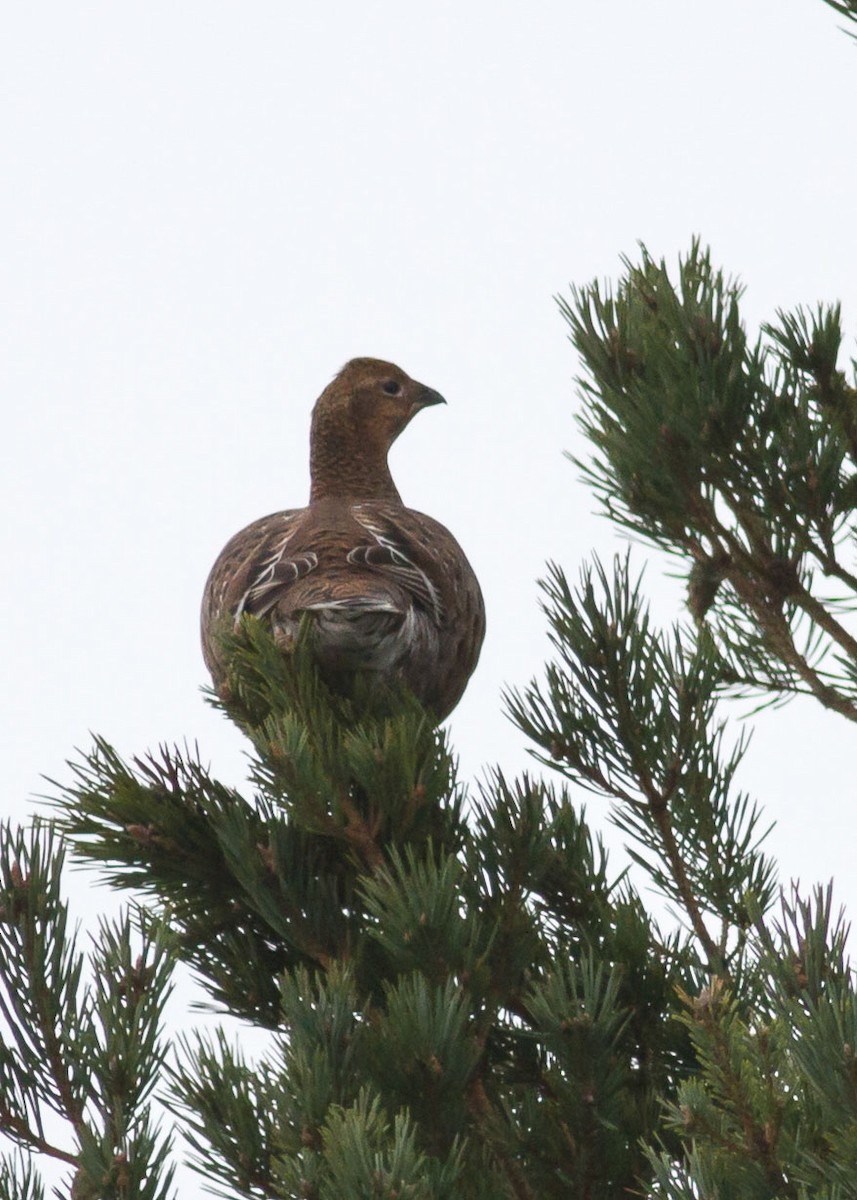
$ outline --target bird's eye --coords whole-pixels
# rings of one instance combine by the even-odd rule
[[[389,395],[397,395],[401,394],[402,388],[400,383],[394,380],[386,380],[382,386],[384,392]]]

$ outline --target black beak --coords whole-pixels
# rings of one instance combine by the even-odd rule
[[[418,399],[418,403],[420,407],[426,407],[441,404],[446,404],[446,400],[440,393],[433,389],[425,387],[420,393]]]

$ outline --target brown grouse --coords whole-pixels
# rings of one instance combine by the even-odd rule
[[[394,440],[421,408],[446,402],[439,393],[415,381],[393,364],[368,358],[350,360],[320,396],[313,411],[310,441],[311,490],[308,507],[277,513],[252,523],[229,541],[214,564],[205,588],[201,616],[203,653],[216,687],[225,679],[226,667],[219,633],[246,612],[270,622],[275,637],[286,649],[292,645],[304,613],[311,617],[314,651],[323,676],[335,690],[345,690],[356,671],[374,673],[386,685],[404,684],[442,721],[460,699],[478,659],[485,629],[484,604],[479,584],[460,546],[447,529],[429,517],[404,506],[390,474],[386,456]]]

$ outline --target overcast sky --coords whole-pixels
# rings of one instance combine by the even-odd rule
[[[63,762],[96,731],[128,755],[165,741],[195,740],[222,779],[242,779],[242,739],[202,702],[198,602],[209,567],[228,536],[253,518],[306,501],[308,419],[315,396],[352,355],[387,357],[447,396],[448,407],[422,413],[395,446],[390,465],[405,502],[442,520],[464,546],[485,590],[489,630],[480,666],[450,725],[467,779],[495,762],[514,772],[528,763],[524,742],[503,715],[499,692],[540,672],[547,648],[535,581],[552,557],[574,574],[593,548],[608,558],[618,544],[561,450],[582,450],[574,425],[576,364],[552,296],[595,276],[613,278],[638,241],[673,260],[698,232],[724,268],[748,285],[743,314],[751,330],[781,307],[841,299],[849,331],[857,318],[854,220],[857,47],[821,0],[723,0],[716,6],[679,0],[580,0],[290,3],[53,3],[6,6],[0,39],[0,306],[2,429],[2,714],[5,810],[25,819],[46,776],[69,778]],[[837,895],[854,908],[854,731],[845,721],[796,704],[761,720],[742,779],[778,825],[770,841],[785,881],[837,878]],[[665,619],[679,613],[654,561],[647,575]],[[83,913],[89,879],[76,874],[70,888]],[[587,801],[593,823],[606,825],[604,806]]]

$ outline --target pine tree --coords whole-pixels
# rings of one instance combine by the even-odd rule
[[[554,565],[542,585],[554,654],[543,676],[507,696],[509,714],[530,739],[546,778],[493,776],[467,794],[446,737],[410,697],[335,696],[321,683],[303,641],[288,661],[251,618],[229,639],[230,687],[213,699],[252,746],[251,797],[218,783],[194,751],[164,748],[128,763],[100,739],[59,792],[56,822],[0,837],[0,1130],[18,1149],[0,1164],[0,1200],[40,1200],[39,1153],[65,1160],[75,1200],[168,1200],[173,1194],[169,1138],[158,1132],[149,1107],[155,1087],[167,1094],[200,1173],[225,1196],[314,1200],[539,1200],[566,1196],[605,1200],[644,1195],[672,1200],[842,1200],[857,1196],[857,994],[830,888],[779,894],[759,807],[734,784],[748,742],[726,730],[722,700],[738,694],[769,704],[808,694],[838,721],[857,721],[857,641],[847,622],[857,590],[852,550],[857,479],[857,391],[839,368],[842,336],[837,306],[780,314],[751,341],[740,318],[740,290],[695,242],[674,277],[643,249],[612,290],[592,283],[559,303],[583,367],[580,420],[593,454],[577,463],[616,525],[673,556],[688,577],[688,617],[666,631],[655,627],[630,557],[584,566],[575,585]],[[224,1032],[170,1045],[161,1016],[175,960],[188,964],[218,1008],[270,1033],[263,1061],[251,1062]],[[79,949],[59,887],[68,849],[134,898],[129,916],[101,925],[86,953]],[[581,787],[609,801],[637,872],[682,918],[666,928],[623,866],[612,867],[578,800]],[[73,1152],[51,1130],[65,1122]]]

